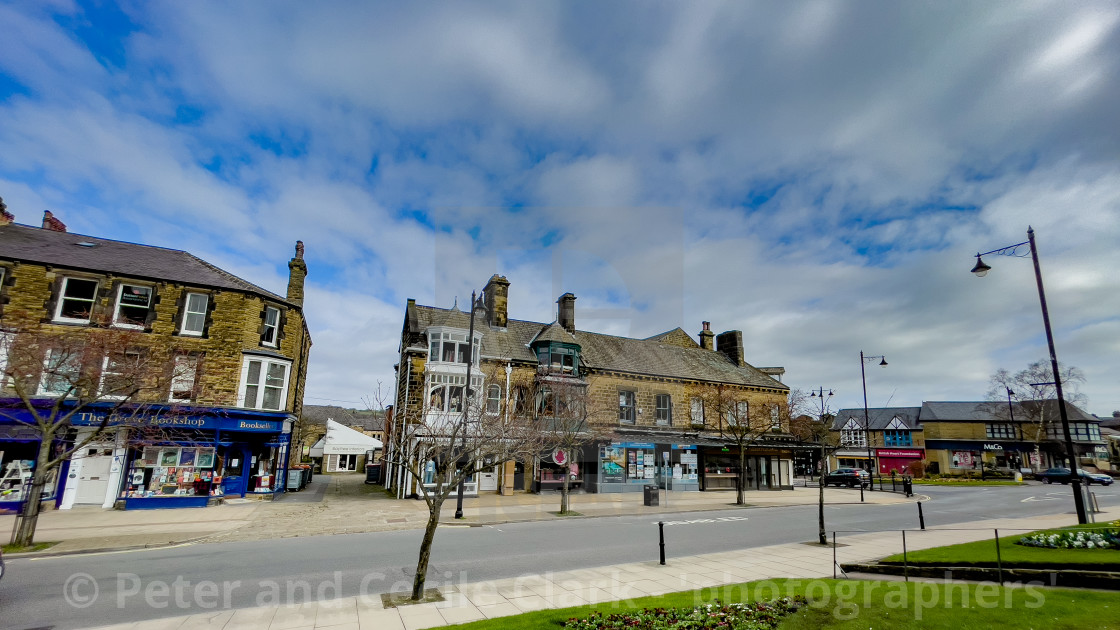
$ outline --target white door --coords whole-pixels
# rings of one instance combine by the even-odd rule
[[[497,491],[498,487],[498,475],[495,469],[484,470],[480,472],[479,487],[479,491]]]
[[[104,504],[109,485],[110,472],[113,460],[112,456],[97,456],[83,458],[75,498],[75,504]]]

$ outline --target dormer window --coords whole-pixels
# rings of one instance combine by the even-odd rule
[[[430,330],[429,335],[429,361],[433,362],[454,363],[465,364],[467,358],[468,350],[467,335],[466,331],[442,330]],[[479,359],[480,335],[476,334],[473,345],[472,358],[472,365],[479,366]]]
[[[536,343],[536,349],[539,366],[547,368],[555,372],[559,372],[579,376],[580,360],[580,347],[576,345],[558,342]]]

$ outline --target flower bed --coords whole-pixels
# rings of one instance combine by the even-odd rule
[[[768,602],[759,602],[743,604],[723,604],[719,601],[691,608],[656,608],[606,615],[596,611],[586,618],[573,618],[564,623],[564,628],[571,630],[624,629],[631,630],[685,630],[716,629],[771,630],[776,627],[783,617],[795,612],[807,603],[805,597],[784,598]]]
[[[1060,549],[1120,549],[1120,529],[1099,529],[1091,531],[1040,532],[1021,537],[1017,544],[1027,546]]]

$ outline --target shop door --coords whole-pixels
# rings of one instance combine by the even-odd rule
[[[103,504],[108,491],[110,472],[113,460],[113,456],[97,456],[83,458],[75,498],[75,504]]]
[[[480,472],[479,487],[479,491],[497,491],[498,487],[498,475],[495,469],[487,469]]]

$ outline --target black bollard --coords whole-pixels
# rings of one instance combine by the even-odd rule
[[[925,524],[923,510],[921,501],[918,501],[917,503],[919,515],[920,530],[926,530]]]
[[[659,527],[660,549],[660,565],[666,565],[665,552],[664,529],[664,524],[663,520],[658,522]]]
[[[861,495],[861,502],[864,502],[864,490],[865,484],[861,483],[860,485]]]

